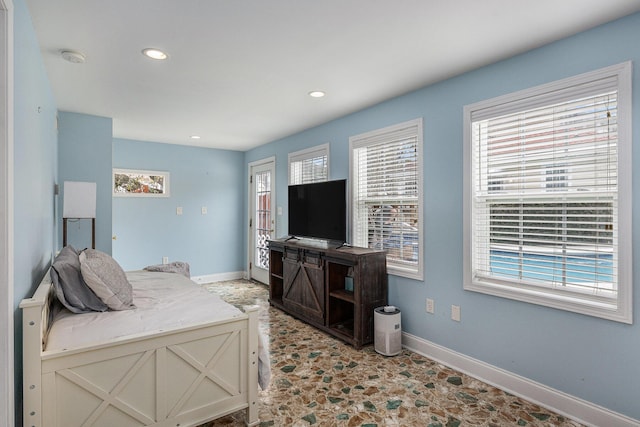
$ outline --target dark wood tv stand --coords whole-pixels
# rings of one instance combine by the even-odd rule
[[[278,239],[269,241],[270,257],[270,304],[358,348],[373,342],[373,317],[375,308],[387,304],[388,281],[386,267],[386,251],[346,246],[338,248],[339,244],[325,244],[307,240],[292,240]]]

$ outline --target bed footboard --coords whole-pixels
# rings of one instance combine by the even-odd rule
[[[24,426],[37,427],[110,426],[194,426],[242,409],[246,409],[247,425],[258,425],[257,379],[258,375],[258,307],[245,307],[245,315],[237,318],[165,332],[120,340],[80,349],[48,352],[43,350],[49,321],[49,308],[52,300],[51,283],[46,276],[32,298],[24,299],[20,305],[23,311]]]

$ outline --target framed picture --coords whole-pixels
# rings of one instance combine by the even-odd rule
[[[113,197],[169,197],[169,172],[141,170],[121,169],[113,169]]]

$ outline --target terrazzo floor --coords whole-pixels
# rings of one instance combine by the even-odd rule
[[[396,426],[454,427],[461,426],[536,426],[576,427],[580,424],[447,367],[418,354],[405,350],[395,357],[386,357],[375,352],[372,345],[358,350],[268,305],[268,288],[264,285],[244,280],[239,280],[202,285],[210,291],[218,293],[225,301],[238,306],[257,303],[260,307],[260,328],[268,336],[271,365],[271,380],[268,389],[259,392],[260,401],[259,412],[260,426]],[[245,426],[245,412],[241,411],[205,424],[200,427]]]

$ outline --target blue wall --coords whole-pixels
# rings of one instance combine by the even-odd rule
[[[54,247],[55,213],[54,185],[56,181],[57,168],[56,164],[57,136],[55,128],[56,116],[56,104],[50,87],[29,13],[23,0],[13,0],[14,8],[14,203],[13,207],[14,221],[14,267],[15,387],[16,415],[17,425],[21,425],[22,383],[22,338],[21,325],[22,317],[18,305],[21,299],[31,294],[44,275],[50,264]]]
[[[96,206],[96,249],[111,255],[112,249],[111,232],[112,228],[111,165],[113,137],[112,132],[112,119],[83,114],[64,112],[59,112],[59,144],[58,155],[60,194],[58,201],[58,209],[57,222],[59,229],[57,244],[58,249],[63,246],[62,229],[62,218],[65,181],[78,181],[93,182],[97,183]],[[91,246],[91,220],[85,219],[68,223],[67,243],[79,250]]]
[[[190,264],[192,276],[242,271],[246,270],[243,254],[244,246],[242,212],[244,212],[243,152],[220,150],[119,139],[114,139],[113,168],[165,171],[170,172],[170,198],[130,197],[113,197],[113,234],[117,237],[113,242],[113,256],[125,270],[140,269],[148,265],[160,264],[164,256],[169,257],[169,261],[185,261]],[[183,214],[178,216],[175,209],[179,206],[183,208]],[[207,215],[201,214],[201,207],[207,207]]]
[[[277,171],[277,204],[286,210],[287,156],[289,152],[327,142],[331,142],[331,179],[348,177],[348,137],[418,117],[424,117],[425,281],[417,281],[390,276],[390,302],[403,310],[404,330],[417,336],[640,420],[637,379],[640,375],[640,326],[617,323],[514,301],[462,291],[462,107],[470,103],[629,60],[635,61],[634,123],[640,123],[640,51],[635,45],[640,36],[640,13],[519,56],[437,84],[245,153],[122,140],[113,141],[113,167],[170,171],[171,175],[171,197],[167,199],[129,199],[99,200],[100,226],[112,227],[109,217],[113,208],[113,253],[126,270],[161,262],[162,256],[190,262],[194,275],[245,270],[246,251],[247,163],[275,155]],[[58,139],[55,129],[56,105],[45,71],[36,37],[24,0],[13,0],[15,49],[14,244],[15,304],[31,293],[50,264],[53,249],[59,248],[61,201],[53,193],[54,184],[66,179],[96,180],[102,186],[108,181],[108,192],[99,191],[99,197],[109,197],[111,185],[111,152],[106,141],[111,119],[61,112],[61,153],[72,146],[84,152],[58,173]],[[21,349],[20,312],[15,309],[16,419],[21,418]],[[640,243],[637,224],[640,219],[639,174],[634,174],[634,243]],[[97,247],[110,253],[112,231],[100,229]],[[450,321],[449,308],[452,303],[462,307],[462,322]],[[423,304],[428,296],[436,301],[436,315],[426,315]],[[277,217],[277,235],[287,234],[287,215]],[[96,134],[101,158],[91,152]],[[640,168],[640,152],[636,148],[633,163]],[[82,168],[97,166],[99,177]],[[175,206],[182,206],[185,214],[176,217]],[[638,317],[640,305],[637,295],[633,304]],[[635,251],[634,264],[640,265],[640,251]],[[209,215],[200,215],[200,207],[207,206]],[[638,141],[640,129],[635,126],[634,141]],[[640,280],[638,269],[634,271],[634,284]]]
[[[403,328],[408,333],[634,418],[640,419],[638,379],[640,375],[640,325],[628,325],[525,303],[464,291],[462,279],[463,223],[463,106],[468,104],[633,59],[636,66],[634,72],[633,123],[640,124],[640,49],[636,46],[640,36],[640,13],[499,63],[456,77],[290,137],[257,148],[245,154],[245,163],[276,155],[277,204],[286,212],[287,153],[329,141],[331,145],[331,179],[348,177],[348,140],[350,136],[420,117],[424,117],[424,200],[425,278],[422,282],[390,275],[389,302],[403,309]],[[635,199],[633,209],[636,226],[633,233],[635,246],[640,244],[639,230],[640,216],[639,174],[634,174]],[[450,319],[451,304],[461,305],[462,322],[455,322]],[[277,235],[287,235],[287,214],[277,220]],[[425,298],[435,299],[436,314],[430,315],[425,313]],[[634,169],[640,168],[640,150],[636,149],[633,157]],[[634,306],[636,317],[640,316],[640,304],[636,296]],[[640,265],[640,250],[635,250],[634,265]],[[634,269],[634,284],[639,282],[640,269]],[[635,126],[634,141],[639,141],[640,126]]]

